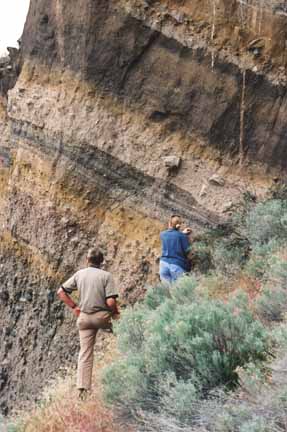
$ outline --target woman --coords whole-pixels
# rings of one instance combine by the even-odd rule
[[[172,283],[185,273],[190,271],[190,264],[189,255],[192,249],[189,236],[191,233],[191,229],[187,228],[181,232],[180,230],[182,223],[181,217],[177,215],[172,215],[169,221],[168,229],[160,233],[160,237],[162,246],[162,253],[160,261],[160,279],[165,282]]]

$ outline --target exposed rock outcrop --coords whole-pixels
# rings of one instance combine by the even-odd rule
[[[93,0],[32,0],[22,40],[21,61],[18,65],[19,78],[8,82],[6,73],[0,80],[4,85],[0,102],[0,169],[1,283],[0,388],[3,413],[16,401],[37,393],[44,379],[54,373],[56,367],[76,358],[75,321],[62,309],[54,295],[58,284],[81,264],[88,246],[95,243],[101,245],[106,254],[106,267],[114,273],[124,299],[133,302],[142,296],[147,286],[157,280],[158,234],[170,212],[180,212],[189,223],[199,227],[216,224],[222,219],[216,213],[221,212],[229,195],[235,202],[250,180],[261,192],[269,183],[268,173],[274,170],[284,175],[286,168],[286,51],[286,16],[279,3],[262,7],[255,2],[191,0],[187,1]],[[166,168],[165,161],[172,156],[179,163],[175,171]],[[205,183],[211,177],[228,179],[221,186]]]

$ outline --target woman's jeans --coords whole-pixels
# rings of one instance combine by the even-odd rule
[[[179,266],[175,264],[171,264],[163,261],[160,261],[160,278],[162,282],[166,282],[171,283],[176,281],[182,275],[187,272]]]

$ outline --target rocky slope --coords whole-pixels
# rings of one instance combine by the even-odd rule
[[[135,0],[32,0],[22,40],[21,57],[12,79],[6,78],[12,69],[1,72],[0,113],[0,246],[1,252],[0,275],[1,318],[0,349],[0,371],[1,409],[4,413],[18,401],[36,394],[44,381],[59,367],[76,358],[77,344],[74,320],[55,299],[55,291],[61,281],[82,264],[87,247],[96,243],[106,252],[106,267],[114,273],[124,299],[133,302],[142,296],[147,285],[156,282],[159,250],[158,234],[170,213],[177,212],[197,228],[220,223],[227,209],[248,186],[262,194],[275,176],[285,175],[286,97],[286,12],[281,2],[208,0],[171,1]]]

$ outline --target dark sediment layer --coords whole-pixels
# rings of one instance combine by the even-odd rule
[[[88,246],[96,243],[105,250],[107,268],[113,272],[125,301],[134,302],[143,296],[148,285],[156,283],[159,251],[158,235],[170,213],[181,213],[188,222],[201,229],[222,221],[222,213],[216,214],[217,205],[239,196],[240,184],[233,184],[228,177],[221,187],[209,184],[209,176],[223,168],[229,157],[236,168],[240,155],[246,164],[259,161],[268,169],[275,167],[284,177],[286,168],[286,88],[282,77],[274,73],[273,66],[284,67],[285,57],[272,49],[278,28],[273,35],[267,14],[262,22],[264,36],[272,41],[257,61],[251,53],[247,59],[238,56],[238,50],[258,36],[255,29],[236,31],[232,28],[241,24],[233,17],[231,27],[227,21],[238,12],[238,2],[219,1],[221,26],[211,40],[212,23],[208,14],[208,2],[195,0],[188,2],[163,2],[175,13],[171,16],[152,0],[144,9],[141,1],[83,0],[32,0],[22,40],[21,61],[1,77],[0,122],[0,251],[0,326],[0,409],[5,413],[23,399],[37,395],[45,380],[55,374],[58,368],[74,360],[77,352],[75,321],[56,299],[55,292],[61,282],[82,264]],[[174,170],[166,169],[163,158],[175,155],[182,163]],[[281,47],[285,20],[272,12],[272,22],[279,23]],[[188,31],[191,24],[198,33],[189,38]],[[209,160],[202,160],[197,156],[210,152]],[[274,54],[274,64],[268,62]],[[222,48],[230,45],[228,53]]]

